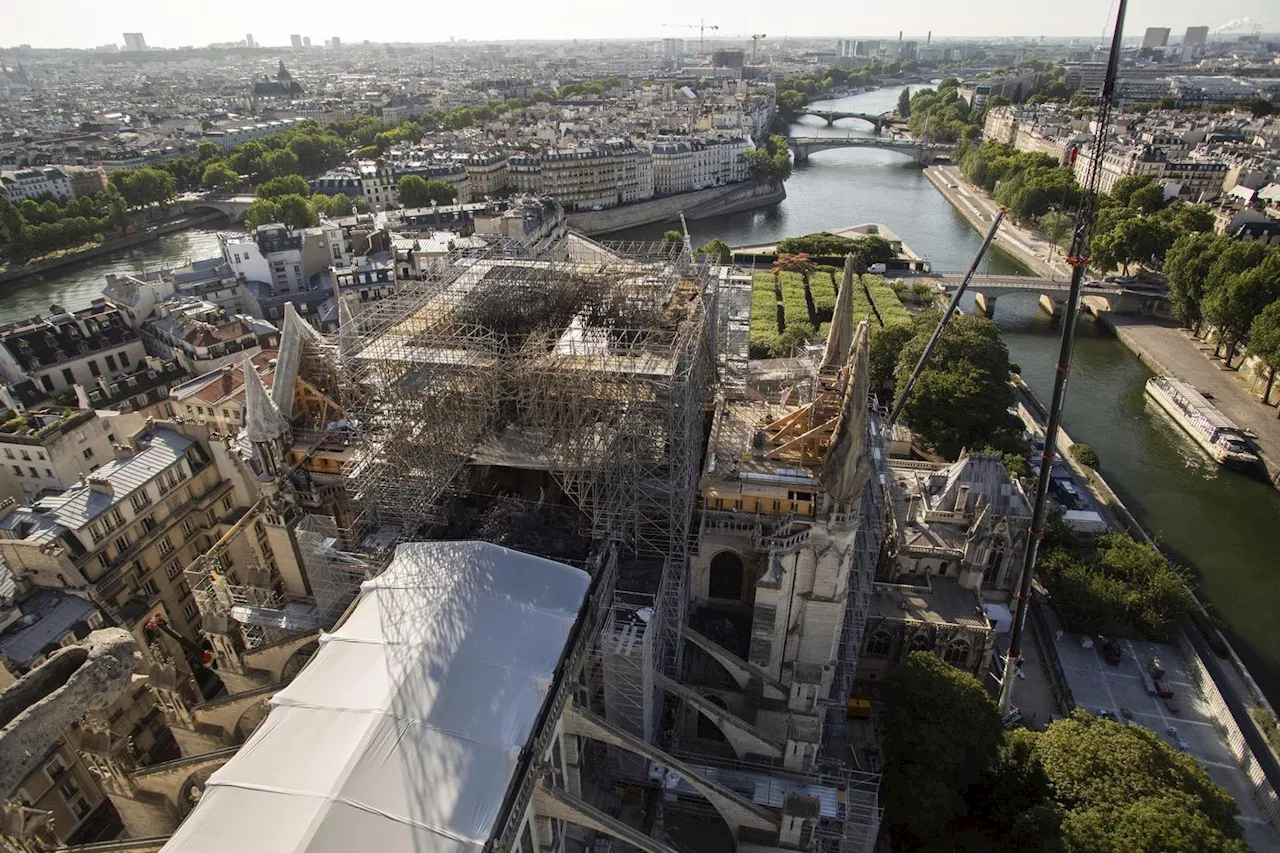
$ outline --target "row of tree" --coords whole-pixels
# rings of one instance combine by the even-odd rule
[[[928,138],[936,142],[951,143],[964,139],[975,139],[980,135],[983,119],[981,111],[972,110],[969,103],[959,95],[960,81],[954,77],[949,77],[941,81],[937,89],[927,88],[919,89],[911,96],[906,117],[912,134],[920,138],[927,130]]]
[[[123,227],[127,221],[128,204],[113,186],[93,196],[83,196],[61,203],[51,198],[40,201],[26,199],[17,205],[0,195],[0,256],[11,259],[22,260],[53,251],[104,240],[105,235]]]
[[[1213,326],[1217,334],[1217,354],[1224,354],[1228,367],[1241,350],[1257,357],[1268,370],[1268,378],[1262,401],[1268,402],[1280,364],[1280,247],[1267,247],[1257,243],[1236,241],[1214,233],[1188,233],[1178,238],[1166,254],[1164,269],[1175,316],[1201,334],[1206,324]]]
[[[993,700],[974,677],[954,668],[930,652],[912,652],[885,683],[889,709],[884,732],[886,810],[896,847],[909,850],[983,850],[995,853],[1119,853],[1156,850],[1165,853],[1245,853],[1236,802],[1193,757],[1172,748],[1150,729],[1099,719],[1081,710],[1039,732],[1025,729],[1004,730]]]

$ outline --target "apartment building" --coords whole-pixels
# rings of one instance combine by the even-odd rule
[[[78,591],[100,606],[116,624],[133,631],[157,613],[184,636],[194,641],[199,638],[199,612],[183,574],[184,568],[218,538],[217,519],[233,509],[232,482],[214,463],[211,453],[193,437],[197,429],[159,423],[140,432],[118,448],[118,456],[102,465],[92,475],[60,493],[48,494],[25,506],[10,504],[0,511],[0,554],[21,585]]]
[[[170,391],[169,398],[174,413],[185,420],[208,425],[211,434],[234,437],[244,425],[245,386],[244,362],[232,363],[174,386]],[[250,360],[265,386],[272,387],[275,352],[260,352]]]
[[[220,237],[223,259],[231,268],[239,280],[268,284],[276,292],[284,294],[304,290],[312,276],[331,265],[350,263],[340,226],[327,222],[317,227],[291,231],[284,226],[276,224],[260,226],[254,233],[245,235],[224,235]],[[269,315],[257,314],[271,319]]]
[[[713,137],[688,139],[661,139],[652,143],[651,152],[653,158],[654,194],[660,196],[688,192],[748,179],[748,166],[742,155],[751,147],[743,137]]]
[[[95,385],[99,377],[108,377],[131,370],[145,358],[145,351],[140,336],[130,324],[128,316],[102,299],[96,299],[90,307],[73,313],[59,313],[47,318],[38,315],[35,319],[0,328],[0,378],[14,385],[30,380],[42,391],[51,395],[77,384],[86,386]]]
[[[1100,180],[1100,192],[1110,193],[1118,181],[1129,176],[1146,176],[1155,181],[1177,186],[1188,200],[1199,203],[1214,199],[1221,194],[1228,170],[1227,164],[1221,161],[1186,159],[1172,161],[1164,151],[1148,145],[1113,146],[1103,153]],[[1087,175],[1089,164],[1094,158],[1092,149],[1086,146],[1080,150],[1073,167],[1076,179],[1083,184]]]
[[[15,204],[26,199],[41,199],[45,197],[52,197],[59,200],[69,200],[77,195],[72,186],[70,177],[56,165],[10,171],[0,171],[0,194]]]
[[[155,315],[144,323],[140,331],[147,349],[151,354],[175,362],[193,374],[202,374],[243,359],[245,355],[260,352],[258,334],[270,325],[239,315],[230,315],[220,306],[193,296],[177,295],[155,305]]]
[[[288,118],[240,126],[213,129],[206,132],[200,137],[200,142],[209,142],[226,151],[252,139],[258,139],[280,133],[288,129],[302,119]]]
[[[549,150],[541,157],[541,176],[542,192],[552,197],[567,210],[578,211],[607,208],[653,198],[654,192],[653,155],[624,140],[610,140],[598,144],[565,150]]]
[[[7,496],[27,501],[36,499],[41,493],[68,488],[113,458],[113,446],[117,441],[114,420],[100,417],[92,410],[84,409],[67,413],[61,406],[25,411],[20,424],[6,425],[0,436],[0,484]]]
[[[509,157],[507,163],[508,178],[512,191],[516,193],[538,195],[542,193],[541,158],[535,155],[522,154]]]
[[[491,152],[482,154],[473,154],[465,161],[465,168],[469,183],[469,196],[476,198],[496,197],[505,194],[510,184],[508,173],[508,157],[500,152]]]
[[[108,274],[102,295],[109,303],[127,314],[131,325],[137,328],[153,315],[156,305],[177,295],[200,299],[214,304],[230,312],[243,311],[247,306],[244,292],[235,270],[221,256],[191,262],[185,266],[172,269],[121,275]]]
[[[107,797],[97,779],[65,735],[48,750],[39,768],[27,776],[10,800],[24,808],[50,814],[45,836],[59,846],[87,843],[114,838],[122,827],[107,804]],[[17,834],[9,835],[0,827],[0,844],[7,850],[29,849],[18,845],[30,839]]]

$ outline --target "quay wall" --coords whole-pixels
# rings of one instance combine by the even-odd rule
[[[758,185],[753,182],[744,182],[621,206],[605,210],[572,213],[567,216],[569,226],[589,236],[596,236],[635,227],[674,220],[683,212],[687,219],[696,219],[746,210],[778,203],[786,198],[785,186]]]

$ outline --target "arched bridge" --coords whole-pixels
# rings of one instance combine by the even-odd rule
[[[1032,275],[1008,275],[977,272],[970,283],[969,290],[974,293],[976,308],[988,316],[993,313],[997,297],[1002,293],[1029,293],[1038,295],[1041,307],[1055,317],[1065,300],[1071,284],[1065,277],[1046,278]],[[1081,302],[1083,307],[1093,312],[1110,311],[1121,313],[1160,314],[1160,302],[1167,300],[1163,295],[1129,290],[1118,284],[1090,280],[1082,287]],[[933,271],[922,277],[944,291],[953,291],[963,280],[965,272]]]
[[[839,148],[870,148],[896,151],[915,158],[923,165],[927,165],[936,157],[940,155],[950,156],[954,148],[953,144],[936,143],[907,139],[892,139],[860,137],[793,137],[788,139],[788,144],[794,155],[796,162],[804,162],[814,152]]]
[[[830,110],[805,110],[803,115],[811,115],[825,120],[828,126],[832,126],[835,121],[852,118],[868,122],[874,126],[875,133],[879,134],[885,127],[895,125],[906,125],[906,122],[890,115],[865,113],[861,112]]]
[[[186,213],[194,213],[202,211],[216,211],[228,217],[233,222],[239,222],[243,221],[247,211],[255,199],[252,195],[236,195],[207,193],[202,195],[194,195],[181,199],[178,203]]]

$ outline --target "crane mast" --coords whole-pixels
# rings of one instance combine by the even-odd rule
[[[1119,0],[1105,79],[1100,95],[1097,113],[1097,128],[1080,203],[1076,215],[1071,245],[1067,259],[1072,271],[1066,304],[1059,353],[1048,415],[1029,532],[1019,584],[1009,649],[1005,661],[999,703],[1001,715],[1009,713],[1017,670],[1021,657],[1022,641],[1030,599],[1038,549],[1042,539],[1047,511],[1048,490],[1074,348],[1075,330],[1082,286],[1089,260],[1089,242],[1096,217],[1102,162],[1107,140],[1117,78],[1127,0]]]

